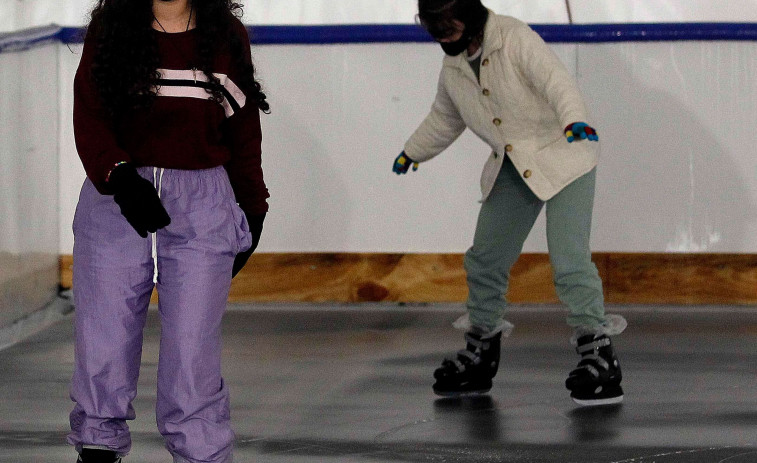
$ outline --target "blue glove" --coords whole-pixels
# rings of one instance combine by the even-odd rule
[[[570,124],[566,127],[564,132],[568,142],[570,143],[578,139],[587,139],[591,141],[598,141],[599,139],[597,134],[595,130],[587,124],[583,122],[578,122]]]
[[[409,168],[412,163],[412,170],[417,172],[418,168],[418,163],[409,158],[404,151],[395,159],[393,166],[393,172],[399,175],[408,173]]]

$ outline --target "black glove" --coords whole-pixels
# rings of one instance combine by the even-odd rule
[[[147,238],[148,232],[153,233],[170,224],[170,217],[161,203],[157,192],[152,183],[140,176],[135,167],[129,164],[123,164],[114,168],[107,183],[114,193],[114,200],[119,206],[122,214],[141,237]]]
[[[265,213],[261,215],[246,215],[252,238],[252,245],[248,250],[237,254],[233,265],[232,278],[234,278],[245,265],[259,243],[262,232],[263,224],[266,215]]]

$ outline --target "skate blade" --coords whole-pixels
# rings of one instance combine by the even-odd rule
[[[450,398],[456,398],[463,397],[484,395],[489,393],[491,389],[485,389],[473,391],[458,392],[450,391],[439,391],[435,389],[433,392],[437,395],[441,397]]]
[[[622,402],[625,396],[621,395],[619,396],[610,398],[589,400],[579,399],[572,397],[571,398],[574,402],[580,405],[585,406],[601,406],[618,404]]]

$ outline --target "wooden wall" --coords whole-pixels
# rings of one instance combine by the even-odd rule
[[[462,254],[256,254],[233,282],[229,301],[237,302],[463,302],[467,294]],[[604,283],[606,301],[611,304],[757,304],[757,255],[705,254],[644,254],[596,253],[593,257]],[[551,269],[547,254],[523,254],[513,269],[508,299],[512,303],[558,303],[552,280]],[[61,256],[61,283],[63,287],[71,287],[72,256]]]

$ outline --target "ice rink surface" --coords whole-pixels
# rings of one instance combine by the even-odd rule
[[[432,373],[444,357],[463,346],[462,334],[450,326],[463,309],[458,305],[393,306],[389,305],[232,305],[225,319],[224,371],[232,396],[232,418],[237,436],[235,462],[307,463],[346,462],[728,463],[757,463],[757,313],[752,308],[718,307],[610,307],[607,312],[620,313],[629,320],[629,329],[614,342],[624,373],[625,403],[616,407],[581,408],[572,403],[562,383],[579,358],[571,349],[563,310],[548,306],[514,306],[507,318],[517,325],[512,337],[503,342],[501,367],[490,395],[477,398],[441,399],[431,393]],[[0,354],[0,463],[75,462],[75,451],[64,443],[71,405],[67,394],[73,359],[71,316]],[[133,451],[123,462],[155,463],[172,461],[154,424],[155,389],[159,334],[158,320],[153,310],[148,321],[138,397],[135,402],[138,418],[132,423]]]

